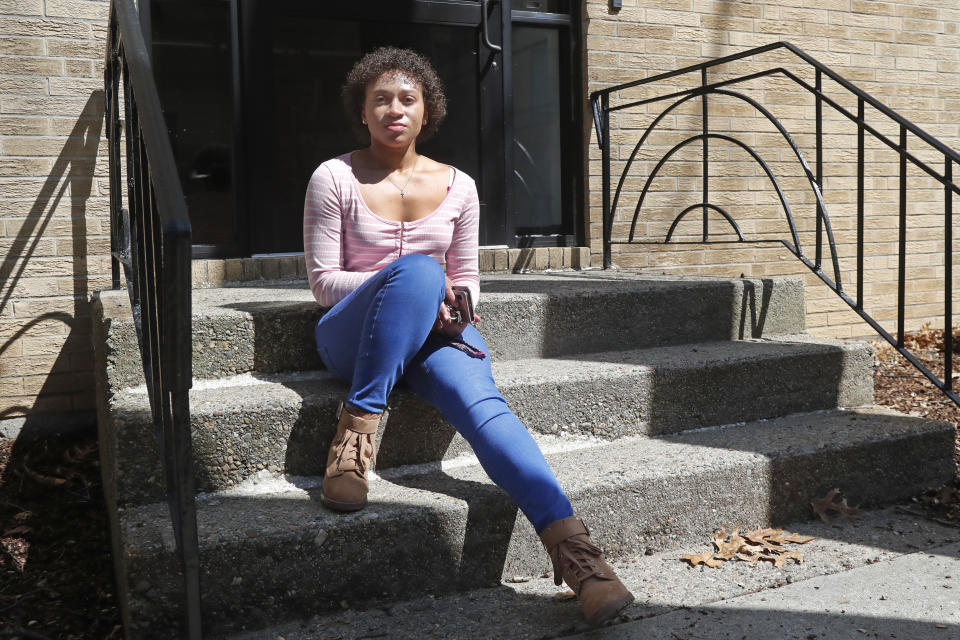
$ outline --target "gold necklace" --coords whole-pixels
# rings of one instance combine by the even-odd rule
[[[387,179],[394,187],[398,189],[400,193],[401,199],[403,199],[405,194],[405,190],[413,176],[417,167],[419,161],[419,157],[418,155],[407,179],[402,188],[400,187],[390,178],[388,173]]]

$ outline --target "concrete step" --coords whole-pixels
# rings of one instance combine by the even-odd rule
[[[802,335],[768,340],[728,341],[577,355],[560,358],[512,360],[493,363],[494,376],[510,406],[533,434],[574,440],[590,437],[610,439],[634,435],[663,434],[713,425],[735,423],[807,411],[872,404],[872,352],[867,344],[813,339]],[[321,474],[335,426],[335,410],[348,387],[325,372],[260,377],[243,376],[195,385],[190,397],[198,489],[212,492],[230,486],[263,469],[300,474]],[[142,388],[114,394],[100,430],[105,472],[113,474],[118,504],[138,504],[160,500],[163,486],[146,391]],[[380,469],[450,459],[469,451],[468,445],[435,411],[410,393],[399,389],[392,397],[378,436]]]
[[[258,477],[242,486],[198,500],[204,616],[211,633],[265,627],[292,618],[340,608],[342,600],[358,605],[380,598],[397,599],[428,593],[437,595],[498,584],[505,575],[540,575],[551,568],[534,532],[512,503],[475,464],[424,473],[395,470],[371,483],[371,504],[361,512],[342,516],[326,510],[317,501],[318,477]],[[656,438],[634,437],[547,456],[578,513],[611,558],[623,558],[682,545],[704,546],[704,534],[722,525],[747,527],[785,524],[811,517],[810,500],[837,486],[850,502],[868,507],[898,502],[952,478],[954,426],[877,409],[818,412],[735,426],[689,431]],[[175,637],[179,616],[178,580],[172,535],[164,503],[120,510],[115,535],[120,596],[128,605],[127,632],[131,638]]]
[[[482,279],[482,299],[477,311],[484,317],[481,326],[495,361],[565,355],[619,349],[779,335],[804,331],[803,283],[797,279],[724,279],[657,277],[599,272],[528,275],[486,276]],[[270,286],[203,289],[193,290],[193,372],[196,379],[216,378],[254,371],[268,373],[322,368],[313,343],[313,328],[322,314],[304,281]],[[94,339],[104,359],[105,385],[111,392],[144,383],[126,291],[103,291],[94,307]]]
[[[568,588],[555,586],[552,577],[512,576],[497,586],[443,596],[374,601],[366,605],[346,601],[347,609],[303,620],[294,620],[266,629],[240,632],[218,640],[365,640],[378,637],[394,640],[537,640],[562,637],[590,639],[662,639],[835,640],[859,640],[866,637],[960,640],[960,614],[955,595],[960,535],[956,528],[907,514],[894,507],[867,512],[850,522],[828,523],[801,521],[784,525],[787,530],[816,538],[798,548],[805,561],[776,568],[766,563],[726,562],[721,568],[689,567],[679,556],[709,549],[709,532],[704,531],[700,542],[681,549],[627,556],[612,564],[637,600],[614,621],[597,631],[586,625],[574,601],[556,597]]]

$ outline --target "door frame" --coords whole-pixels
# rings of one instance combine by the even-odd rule
[[[562,221],[568,233],[545,235],[516,235],[514,223],[510,246],[523,247],[578,246],[585,244],[584,207],[584,190],[587,176],[584,152],[584,114],[585,108],[582,45],[582,16],[578,1],[570,0],[572,7],[569,14],[561,14],[511,9],[508,24],[526,24],[534,26],[557,27],[566,31],[567,47],[562,52],[561,66],[560,89],[561,96],[567,96],[560,105],[563,128],[561,177],[563,212]],[[515,204],[512,191],[507,210],[513,213]],[[508,182],[512,188],[513,180],[512,152],[510,159],[511,167]],[[513,110],[512,89],[508,102],[503,108]],[[505,81],[508,91],[512,88],[512,72]],[[513,136],[512,127],[506,140],[512,150]],[[511,0],[505,0],[504,5],[509,6]],[[511,220],[515,222],[515,216],[510,215]]]
[[[415,0],[411,3],[399,3],[394,0],[369,0],[361,6],[348,3],[317,3],[311,0],[289,0],[282,5],[286,15],[297,14],[328,20],[371,21],[368,16],[375,15],[378,23],[397,23],[430,24],[475,28],[478,89],[479,142],[481,146],[478,154],[480,175],[475,177],[480,197],[480,244],[506,244],[512,238],[513,230],[509,214],[511,208],[498,204],[509,202],[510,195],[504,190],[513,169],[512,158],[507,158],[505,146],[508,134],[504,129],[506,108],[504,94],[509,66],[504,60],[504,52],[509,52],[509,42],[503,44],[503,15],[509,0],[489,4],[488,31],[493,44],[500,43],[503,51],[495,52],[483,45],[481,29],[481,3],[473,0]],[[243,133],[236,138],[238,152],[242,159],[242,176],[255,176],[258,153],[250,147],[257,143],[249,128],[252,124],[250,115],[260,108],[252,79],[258,61],[251,58],[257,50],[258,29],[262,35],[262,14],[254,15],[258,5],[263,8],[269,0],[229,0],[236,9],[242,41],[247,45],[239,47],[239,100]],[[248,229],[252,229],[251,217],[258,212],[250,210],[252,180],[240,178],[238,187],[249,191],[237,196],[242,208],[238,213],[243,219]],[[245,236],[248,256],[254,251],[249,230]]]
[[[512,9],[513,0],[491,0],[487,3],[489,38],[503,49],[497,53],[485,47],[480,27],[480,11],[484,4],[478,0],[414,0],[410,3],[398,3],[394,0],[367,0],[361,9],[350,3],[318,3],[307,0],[292,0],[283,4],[284,11],[303,12],[327,19],[367,19],[372,13],[381,22],[399,21],[476,27],[478,77],[480,81],[478,101],[481,176],[476,176],[481,198],[480,245],[535,246],[569,246],[581,243],[584,236],[582,220],[584,184],[581,30],[581,16],[575,1],[569,14],[553,14]],[[570,98],[563,103],[565,132],[563,141],[562,196],[566,234],[517,237],[516,232],[513,152],[513,110],[511,33],[513,22],[564,28],[568,36],[560,92]],[[235,226],[238,242],[228,245],[193,245],[193,258],[210,258],[248,256],[252,254],[250,217],[257,212],[251,211],[247,177],[252,174],[250,146],[246,134],[249,127],[251,55],[258,25],[250,17],[257,0],[220,0],[229,5],[233,117],[233,195],[236,209]],[[152,0],[140,0],[140,19],[148,50],[152,51],[151,10]]]

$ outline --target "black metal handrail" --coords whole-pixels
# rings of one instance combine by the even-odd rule
[[[708,211],[715,211],[725,218],[742,242],[747,241],[734,218],[721,207],[710,202],[708,149],[710,139],[723,140],[741,147],[758,163],[774,186],[789,225],[791,240],[775,240],[794,254],[856,313],[955,403],[960,405],[960,399],[953,389],[952,298],[952,199],[960,190],[953,178],[953,163],[960,163],[960,154],[790,43],[777,42],[706,62],[596,91],[590,96],[598,141],[602,155],[603,261],[605,269],[612,266],[612,244],[633,244],[640,210],[654,178],[670,157],[684,146],[699,142],[702,146],[702,200],[683,209],[675,218],[663,242],[670,242],[677,225],[687,213],[700,209],[703,213],[702,239],[698,243],[709,243]],[[904,346],[905,294],[906,290],[907,166],[908,162],[942,185],[944,190],[944,372],[942,380]],[[897,331],[894,337],[865,311],[863,303],[864,253],[864,138],[867,133],[897,153],[899,158],[899,205]],[[817,203],[814,259],[810,259],[803,251],[789,204],[773,172],[756,151],[736,137],[710,132],[708,108],[710,95],[720,95],[746,102],[775,126],[800,163]],[[823,195],[823,108],[825,104],[857,125],[857,205],[856,300],[844,291],[833,230]],[[640,149],[658,124],[675,108],[695,98],[701,99],[702,133],[683,140],[664,154],[649,175],[637,201],[627,241],[613,240],[614,217],[627,176]],[[729,87],[770,75],[785,78],[814,96],[816,109],[816,158],[813,170],[785,127],[769,110],[752,98]],[[610,113],[661,101],[673,101],[650,124],[640,138],[626,163],[611,200]],[[815,81],[812,85],[781,65],[710,84],[707,75],[708,69],[778,49],[785,49],[815,70]],[[700,72],[700,85],[652,97],[610,106],[610,95],[643,85],[658,83],[679,75]],[[899,131],[899,140],[893,140],[865,121],[865,105],[870,106],[895,123]],[[943,158],[943,171],[939,171],[906,148],[908,132]],[[856,115],[823,92],[823,76],[828,77],[857,99]],[[833,270],[833,279],[822,269],[824,233],[827,237]]]
[[[201,638],[198,543],[188,394],[192,384],[191,343],[191,227],[138,16],[133,0],[111,0],[105,70],[106,119],[109,148],[112,288],[121,288],[119,268],[123,267],[139,343],[148,394],[161,457],[176,544],[184,581],[185,635],[194,640]],[[121,132],[126,136],[125,174],[121,161]],[[122,207],[123,175],[126,180],[128,210]],[[120,118],[121,87],[125,117]]]

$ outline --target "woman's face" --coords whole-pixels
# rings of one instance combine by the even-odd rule
[[[426,121],[426,114],[420,84],[400,71],[391,71],[382,75],[367,85],[361,117],[370,132],[372,140],[391,147],[408,145],[415,141]]]

